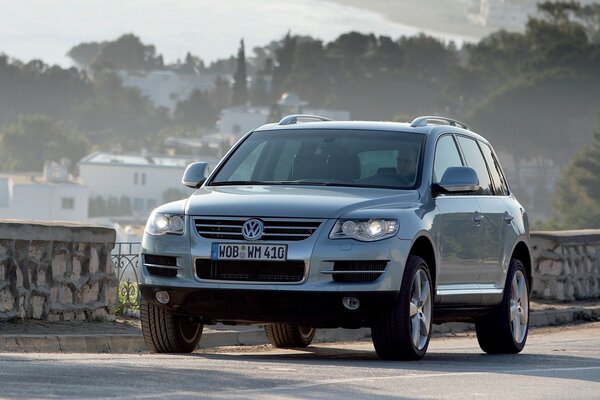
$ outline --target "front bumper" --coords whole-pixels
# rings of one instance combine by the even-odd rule
[[[227,290],[162,286],[140,285],[141,296],[147,301],[157,306],[167,308],[178,313],[199,319],[210,324],[217,322],[234,323],[272,323],[276,322],[309,325],[320,328],[332,328],[339,327],[352,328],[367,327],[371,325],[372,317],[393,304],[398,291],[367,292],[340,291],[336,292],[314,292],[279,290],[253,290],[243,289]],[[356,297],[361,304],[355,311],[345,308],[342,301],[344,297]],[[171,300],[166,306],[155,301],[155,293],[160,290],[168,291]]]

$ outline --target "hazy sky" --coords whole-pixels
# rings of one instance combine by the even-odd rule
[[[183,57],[188,50],[206,61],[227,57],[236,52],[241,38],[245,39],[247,49],[266,44],[272,40],[281,38],[289,30],[296,34],[308,34],[327,41],[335,38],[341,33],[354,30],[398,37],[418,33],[418,29],[388,21],[382,15],[319,0],[70,0],[0,0],[0,52],[27,61],[33,58],[40,58],[49,63],[56,63],[66,66],[71,63],[65,54],[72,46],[85,41],[113,40],[122,34],[131,32],[141,37],[143,42],[156,45],[158,52],[164,55],[166,63]],[[434,32],[427,32],[437,36],[462,42],[463,38]]]

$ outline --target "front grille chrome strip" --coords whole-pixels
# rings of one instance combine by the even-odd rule
[[[181,267],[177,266],[171,266],[158,264],[144,263],[143,265],[147,267],[152,267],[170,269],[181,269]]]
[[[368,270],[324,270],[320,273],[325,274],[331,275],[340,274],[382,274],[386,271]]]
[[[247,217],[210,217],[198,216],[192,218],[197,232],[201,237],[209,239],[238,240],[245,240],[241,233],[243,224],[248,220],[254,218],[260,219],[264,225],[264,231],[261,240],[266,241],[298,241],[306,239],[313,235],[325,220],[315,219],[273,218]]]

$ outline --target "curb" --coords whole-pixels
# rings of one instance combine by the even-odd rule
[[[0,352],[79,353],[142,353],[148,351],[141,334],[47,335],[0,335]],[[267,342],[262,326],[253,326],[239,330],[227,330],[206,328],[200,343],[200,348],[209,348],[225,346],[258,345],[263,345]],[[600,305],[588,307],[577,307],[559,310],[543,310],[532,312],[530,316],[530,327],[539,327],[563,325],[579,321],[600,321]],[[317,343],[352,341],[372,338],[370,328],[359,329],[318,329],[315,339]],[[434,325],[433,334],[449,334],[473,330],[475,325],[467,323],[449,323],[441,325]]]

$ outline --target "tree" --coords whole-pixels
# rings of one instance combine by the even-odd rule
[[[100,52],[102,48],[107,42],[90,42],[88,43],[82,43],[77,45],[72,48],[67,52],[67,56],[71,58],[79,67],[83,68],[87,68],[90,66],[94,59]]]
[[[89,152],[89,143],[82,133],[73,126],[61,121],[56,122],[46,116],[34,115],[20,116],[18,122],[9,126],[6,130],[0,133],[3,151],[2,160],[2,168],[12,171],[43,171],[44,161],[53,161],[58,162],[64,158],[70,159],[72,167]]]
[[[213,128],[215,124],[218,115],[218,111],[213,104],[208,93],[199,90],[195,90],[188,99],[177,103],[175,114],[175,119],[177,122],[190,127],[196,127]]]
[[[155,46],[151,45],[144,45],[138,37],[133,34],[125,34],[114,41],[104,43],[99,52],[93,60],[91,66],[95,69],[116,69],[139,70],[149,70],[163,67],[163,63],[162,56],[156,54]]]
[[[237,58],[237,67],[234,76],[232,103],[233,106],[241,105],[245,105],[248,101],[247,75],[244,42],[245,41],[241,40]]]
[[[600,4],[589,4],[581,7],[576,13],[577,17],[581,22],[585,29],[589,39],[591,43],[598,44],[600,43]]]
[[[293,37],[289,31],[281,42],[281,46],[275,50],[276,65],[273,70],[273,92],[277,96],[289,89],[286,86],[288,79],[294,65],[297,40],[297,37]]]
[[[573,158],[563,172],[557,184],[554,202],[554,217],[559,222],[559,226],[563,228],[579,229],[584,228],[597,228],[600,224],[600,116],[598,117],[599,124],[593,136],[593,142]]]
[[[142,146],[149,146],[152,140],[150,135],[157,132],[170,123],[166,109],[155,109],[148,99],[142,95],[136,88],[123,87],[118,76],[107,72],[99,72],[95,74],[93,85],[93,93],[73,108],[73,119],[81,128],[87,132],[91,140],[94,144],[113,146],[120,145],[127,149],[138,149]]]

